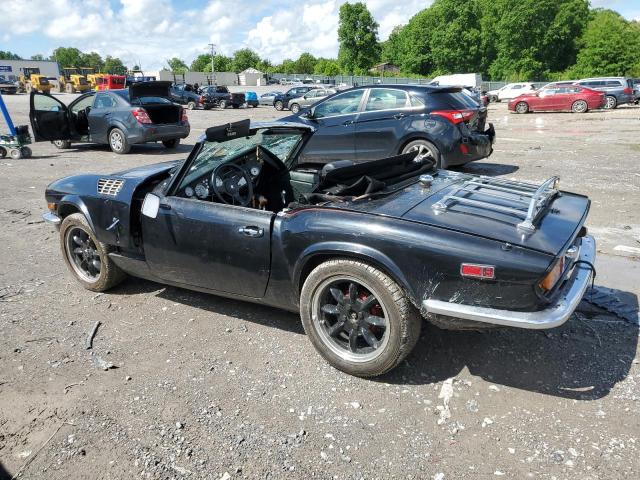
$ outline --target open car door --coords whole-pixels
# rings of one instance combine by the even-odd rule
[[[29,115],[31,124],[35,139],[37,141],[72,140],[71,124],[68,112],[67,106],[52,96],[47,94],[38,93],[32,91],[30,95],[30,111]]]

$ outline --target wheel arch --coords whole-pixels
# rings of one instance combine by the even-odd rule
[[[67,195],[59,201],[57,211],[58,215],[62,220],[69,215],[76,213],[80,213],[84,215],[92,230],[95,232],[94,224],[88,209],[85,203],[80,197],[73,195]]]
[[[364,245],[345,242],[324,242],[310,246],[304,250],[294,268],[293,277],[296,291],[299,294],[309,274],[319,265],[329,260],[342,259],[359,260],[365,262],[378,269],[393,279],[405,292],[413,305],[417,305],[416,296],[407,279],[401,270],[392,259],[380,251]]]
[[[400,147],[398,149],[398,153],[399,155],[407,145],[413,141],[418,140],[425,140],[435,145],[439,150],[441,155],[443,155],[443,150],[442,145],[440,145],[438,141],[431,137],[425,132],[418,131],[414,131],[409,133],[401,139],[400,143]]]

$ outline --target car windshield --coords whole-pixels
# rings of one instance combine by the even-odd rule
[[[192,163],[182,183],[185,185],[207,172],[211,171],[219,165],[232,160],[243,154],[253,150],[260,145],[278,158],[285,164],[302,137],[302,133],[298,132],[275,133],[268,129],[260,129],[253,135],[234,139],[223,142],[204,142],[202,148]]]

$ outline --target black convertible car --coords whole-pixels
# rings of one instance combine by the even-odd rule
[[[389,371],[406,357],[418,341],[423,316],[446,328],[476,328],[493,325],[535,329],[556,327],[568,319],[582,297],[592,273],[596,245],[583,226],[591,203],[585,196],[559,191],[556,176],[538,185],[437,170],[432,159],[415,152],[361,164],[343,160],[322,165],[300,163],[298,153],[315,133],[309,125],[283,122],[253,125],[245,121],[209,129],[185,161],[156,164],[107,175],[85,174],[64,178],[49,185],[45,193],[49,211],[43,218],[59,227],[63,258],[78,282],[92,291],[105,291],[119,283],[127,274],[185,288],[271,305],[300,313],[304,327],[315,348],[334,366],[353,375],[374,376]]]

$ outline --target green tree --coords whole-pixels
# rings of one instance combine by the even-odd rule
[[[296,62],[296,68],[297,72],[295,73],[300,73],[309,74],[313,73],[317,60],[314,56],[309,53],[304,52],[306,53],[302,53]]]
[[[640,47],[640,28],[637,23],[627,21],[617,13],[610,10],[601,10],[594,13],[588,24],[581,41],[582,48],[578,54],[576,64],[568,70],[567,75],[574,77],[640,75],[640,58],[638,54]]]
[[[18,55],[14,53],[13,52],[0,50],[0,59],[5,60],[21,60],[22,58]]]
[[[104,62],[99,54],[95,52],[88,53],[82,53],[80,57],[80,63],[78,66],[94,68],[97,71],[101,71],[104,66]]]
[[[117,74],[121,74],[119,75],[125,74],[127,70],[125,65],[123,63],[119,58],[107,55],[104,62],[103,69],[103,73]]]
[[[84,66],[82,63],[82,53],[79,49],[71,47],[59,47],[54,50],[52,56],[51,54],[50,60],[57,61],[61,68],[66,68]]]
[[[290,74],[297,73],[299,72],[296,72],[296,62],[290,59],[285,59],[282,63],[279,68],[280,73]]]
[[[380,47],[378,43],[378,25],[364,3],[359,2],[355,3],[345,3],[340,7],[339,14],[338,39],[340,44],[338,57],[338,61],[344,71],[351,73],[365,73],[380,59]]]
[[[211,72],[211,54],[202,54],[195,58],[192,63],[190,70],[200,72]],[[216,54],[214,57],[214,67],[216,72],[223,72],[232,71],[232,60],[231,58],[221,54]]]
[[[273,64],[267,59],[262,59],[257,65],[255,68],[260,71],[264,73],[275,73],[275,69]]]
[[[232,65],[233,71],[238,72],[244,71],[249,68],[255,68],[259,64],[261,60],[257,53],[250,49],[245,48],[235,51],[233,57],[233,61]]]
[[[340,67],[337,61],[332,59],[326,59],[322,58],[317,60],[313,73],[317,75],[333,76],[338,75],[341,73]]]
[[[166,61],[170,71],[177,73],[184,73],[188,71],[188,67],[182,59],[175,57],[172,58],[167,60]]]
[[[47,59],[41,54],[35,54],[31,56],[30,59],[36,61],[43,61]]]

